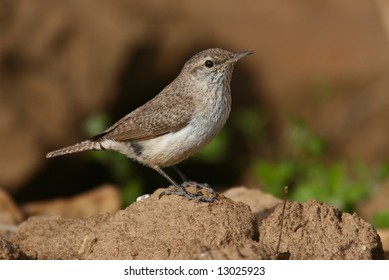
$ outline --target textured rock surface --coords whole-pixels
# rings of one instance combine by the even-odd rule
[[[58,217],[37,217],[31,218],[20,226],[17,236],[17,242],[25,253],[29,256],[35,256],[39,259],[53,259],[57,258],[68,259],[167,259],[175,258],[189,247],[196,246],[216,246],[220,247],[244,243],[249,240],[258,240],[258,228],[256,220],[250,209],[247,205],[223,198],[211,204],[189,201],[181,197],[173,196],[158,198],[159,189],[149,198],[141,202],[133,203],[127,208],[114,214],[98,215],[83,219],[66,219]]]
[[[334,207],[311,200],[305,203],[288,203],[285,211],[284,222],[284,226],[281,241],[280,252],[290,252],[290,259],[384,259],[384,256],[381,241],[375,229],[355,214],[343,213]],[[279,224],[282,206],[278,206],[274,212],[266,219],[263,222],[260,228],[260,243],[271,246],[277,243],[280,229]]]
[[[236,188],[231,188],[224,193],[225,196],[235,201],[240,201],[250,206],[251,210],[253,211],[257,218],[258,224],[260,225],[263,219],[267,217],[271,213],[273,212],[275,207],[281,202],[281,200],[269,194],[265,193],[259,189],[248,189],[245,187],[234,187]]]
[[[380,238],[374,228],[355,214],[343,213],[331,206],[311,200],[305,203],[287,203],[284,219],[284,227],[281,241],[280,251],[276,252],[279,239],[281,210],[281,205],[277,206],[272,214],[262,221],[260,228],[254,214],[248,205],[241,202],[235,202],[221,195],[219,200],[214,203],[201,203],[174,196],[165,196],[158,200],[159,189],[147,199],[132,204],[125,209],[113,214],[99,214],[87,218],[67,219],[59,217],[32,217],[22,223],[10,242],[4,244],[0,252],[3,258],[64,259],[382,259],[384,255]],[[238,192],[242,194],[242,188],[237,188]]]
[[[0,260],[12,260],[23,259],[27,259],[27,256],[24,255],[20,249],[19,246],[12,243],[4,239],[0,236]]]

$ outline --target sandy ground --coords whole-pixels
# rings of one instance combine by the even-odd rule
[[[215,203],[202,203],[175,196],[165,196],[159,199],[158,195],[163,189],[156,190],[148,199],[130,204],[126,209],[111,213],[99,214],[84,218],[65,218],[58,216],[33,216],[19,225],[14,233],[0,240],[0,259],[7,259],[229,259],[384,259],[384,253],[380,237],[375,229],[356,214],[343,213],[334,207],[311,200],[305,203],[287,202],[283,219],[283,230],[280,238],[282,210],[282,202],[269,195],[256,190],[251,190],[242,187],[232,189],[221,195]]]

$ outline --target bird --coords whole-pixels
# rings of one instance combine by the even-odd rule
[[[201,184],[190,181],[175,165],[184,160],[208,144],[219,132],[226,122],[231,110],[231,94],[230,85],[234,64],[242,58],[255,53],[251,51],[243,51],[234,53],[220,48],[212,48],[201,51],[190,58],[184,65],[178,76],[158,94],[143,105],[128,114],[101,133],[79,143],[50,152],[45,156],[49,158],[91,150],[112,150],[123,154],[127,157],[155,170],[169,181],[173,186],[174,190],[166,189],[160,193],[159,197],[166,195],[177,195],[185,197],[190,200],[198,200],[202,202],[213,202],[218,194],[207,184]],[[184,181],[181,185],[171,178],[162,168],[173,167]],[[198,191],[198,187],[204,189],[211,193],[212,197],[206,197]],[[197,188],[195,194],[186,190],[189,185],[193,185]]]

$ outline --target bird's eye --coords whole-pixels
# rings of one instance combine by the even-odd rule
[[[206,60],[205,62],[205,66],[208,68],[212,68],[214,65],[213,61],[209,60]]]

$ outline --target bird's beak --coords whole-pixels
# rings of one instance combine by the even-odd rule
[[[235,53],[234,53],[230,59],[229,59],[231,63],[235,63],[236,62],[242,58],[246,56],[250,55],[254,53],[253,51],[243,51]]]

